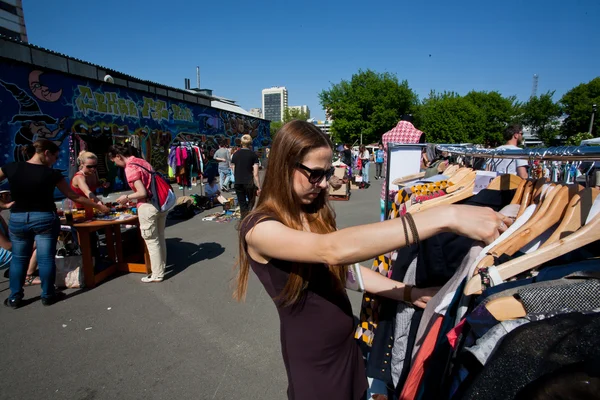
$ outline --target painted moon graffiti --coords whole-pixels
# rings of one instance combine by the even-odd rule
[[[29,86],[34,96],[38,99],[47,102],[55,102],[60,99],[62,93],[62,89],[56,92],[50,92],[49,87],[41,85],[39,77],[44,73],[38,70],[33,70],[29,75]]]

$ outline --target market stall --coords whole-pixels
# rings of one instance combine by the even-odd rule
[[[91,288],[118,272],[128,272],[150,274],[150,260],[144,242],[141,237],[139,226],[139,221],[133,206],[118,209],[113,208],[109,215],[96,214],[92,216],[84,211],[76,211],[72,213],[72,219],[68,211],[62,213],[61,224],[65,229],[74,228],[81,253],[81,270],[83,274],[83,282],[86,288]],[[98,268],[102,263],[95,263],[94,251],[99,245],[97,238],[92,237],[103,230],[106,249],[105,263],[101,265],[105,268]],[[123,251],[125,243],[128,251]],[[127,239],[123,238],[126,233]]]

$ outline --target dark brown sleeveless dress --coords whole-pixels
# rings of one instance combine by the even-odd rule
[[[282,307],[275,301],[280,319],[280,332],[282,353],[288,376],[288,400],[357,400],[362,399],[367,388],[367,382],[363,358],[358,345],[354,338],[354,321],[351,305],[345,290],[339,289],[325,265],[315,265],[306,294],[298,304],[290,307]],[[268,264],[261,264],[249,258],[250,265],[272,299],[276,298],[287,282],[291,268],[291,262],[273,259]],[[244,236],[257,223],[275,219],[261,215],[249,216],[242,224],[241,229]]]

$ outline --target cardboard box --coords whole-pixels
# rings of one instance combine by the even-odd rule
[[[349,192],[349,184],[348,182],[344,184],[338,189],[334,189],[330,187],[329,190],[329,195],[340,196],[347,196]]]

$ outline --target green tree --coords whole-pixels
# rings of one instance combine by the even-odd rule
[[[286,107],[284,110],[283,118],[283,122],[284,124],[293,120],[300,120],[305,121],[309,119],[310,115],[300,110],[299,109]]]
[[[324,109],[328,110],[333,121],[331,129],[335,141],[352,143],[363,135],[363,143],[378,142],[383,134],[396,125],[402,115],[415,111],[418,99],[416,95],[410,88],[406,80],[399,82],[396,74],[386,73],[378,73],[368,69],[365,71],[361,70],[352,76],[350,81],[344,80],[336,84],[332,84],[330,88],[322,91],[319,95],[320,102]]]
[[[465,97],[453,92],[445,92],[438,94],[433,90],[428,97],[424,99],[417,112],[417,126],[426,133],[427,142],[438,143],[474,143],[495,146],[503,143],[503,132],[506,126],[515,116],[517,104],[514,96],[504,97],[498,92],[486,92],[470,91]]]
[[[280,121],[273,121],[275,122],[270,122],[270,134],[272,139],[274,139],[277,132],[282,126],[284,124]]]
[[[432,90],[428,97],[424,99],[418,111],[418,122],[419,129],[426,133],[427,141],[433,143],[458,143],[473,142],[472,138],[477,137],[484,122],[484,116],[476,106],[465,98],[454,92],[444,92],[439,94]]]
[[[566,118],[562,125],[561,130],[563,134],[567,139],[581,132],[588,132],[592,111],[593,104],[600,104],[600,76],[588,82],[580,84],[564,94],[560,101]],[[600,124],[597,114],[592,132],[593,137],[597,137],[599,132],[598,129]]]
[[[464,98],[475,106],[478,110],[481,120],[477,120],[481,125],[476,127],[477,130],[469,140],[474,143],[483,144],[494,146],[504,143],[503,134],[506,127],[514,118],[519,104],[514,96],[505,97],[496,91],[487,92],[483,91],[470,91]]]
[[[570,137],[566,140],[565,144],[569,146],[579,146],[582,140],[586,140],[591,139],[594,137],[588,132],[583,132],[577,134]]]
[[[543,141],[546,146],[550,146],[559,132],[558,130],[560,123],[558,119],[562,114],[562,110],[559,104],[554,102],[552,99],[555,91],[550,91],[539,96],[532,97],[520,107],[520,116],[519,118],[524,125],[530,127],[539,140]]]
[[[309,114],[302,111],[298,109],[293,109],[286,107],[283,114],[283,121],[276,121],[270,123],[270,131],[271,137],[273,140],[277,132],[284,124],[293,120],[301,120],[305,121],[309,119]]]

